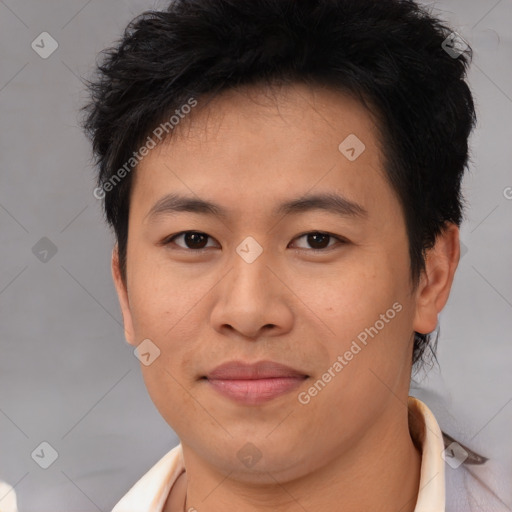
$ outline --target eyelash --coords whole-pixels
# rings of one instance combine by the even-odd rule
[[[165,238],[161,243],[161,245],[166,246],[170,245],[178,237],[191,233],[205,235],[210,239],[213,237],[203,232],[191,230],[180,232]],[[307,235],[318,234],[333,238],[339,242],[339,245],[343,245],[349,243],[346,239],[330,233],[321,231],[310,231],[299,235],[292,240],[299,239]],[[304,251],[318,253],[326,253],[336,247],[336,243],[335,245],[322,249],[306,249],[300,248],[294,250],[298,251]],[[211,248],[191,249],[178,246],[178,248],[189,252],[202,253]]]

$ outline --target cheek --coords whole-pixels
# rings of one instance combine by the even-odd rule
[[[306,306],[310,308],[331,329],[338,338],[343,339],[358,333],[358,329],[363,329],[377,320],[380,313],[384,313],[397,299],[394,282],[391,273],[383,271],[370,260],[350,263],[345,261],[343,265],[333,266],[329,273],[315,274],[294,278],[295,288],[300,291],[298,295]]]
[[[329,366],[333,365],[339,356],[346,356],[343,371],[344,377],[337,378],[338,383],[344,380],[350,381],[349,386],[361,386],[365,382],[376,381],[369,370],[381,371],[385,376],[397,373],[408,356],[407,343],[410,332],[410,314],[404,288],[400,286],[401,280],[404,276],[395,274],[391,263],[382,258],[375,257],[344,266],[321,279],[303,278],[296,288],[301,290],[300,297],[307,306],[303,310],[317,325],[328,353]],[[315,315],[311,316],[308,310],[314,311]],[[359,394],[354,387],[354,394]]]
[[[217,431],[218,427],[208,413],[211,408],[202,406],[201,402],[194,398],[194,388],[184,380],[183,375],[178,372],[178,368],[173,368],[167,361],[163,361],[162,356],[150,366],[142,368],[142,373],[149,396],[162,417],[182,440],[187,440],[189,435],[200,428],[207,432]],[[191,430],[191,424],[197,425]]]
[[[141,335],[162,334],[168,331],[175,325],[179,326],[180,322],[193,307],[208,290],[208,283],[196,277],[191,279],[185,272],[169,269],[165,270],[153,263],[150,254],[145,258],[140,255],[138,260],[134,258],[135,263],[129,285],[130,306],[134,320],[134,324]]]
[[[130,304],[135,332],[139,340],[149,338],[160,350],[158,363],[181,382],[188,378],[183,384],[190,385],[198,370],[205,368],[198,368],[197,363],[205,336],[204,331],[208,316],[205,306],[216,280],[215,275],[207,276],[196,271],[192,276],[190,272],[168,271],[162,272],[157,268],[145,264],[145,269],[141,267],[139,272],[134,272],[130,294]],[[171,385],[175,385],[164,370],[160,377]]]

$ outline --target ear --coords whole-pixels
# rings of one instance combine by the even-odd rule
[[[130,307],[128,299],[127,287],[126,286],[122,279],[119,263],[119,257],[118,246],[116,242],[112,252],[111,270],[120,305],[123,318],[125,339],[128,343],[135,346],[135,335]]]
[[[448,299],[454,276],[460,257],[459,229],[454,223],[448,223],[444,230],[438,235],[434,247],[427,252],[425,265],[426,269],[422,275],[416,294],[416,307],[413,328],[416,332],[426,334],[435,330],[438,322],[438,315],[445,305]]]

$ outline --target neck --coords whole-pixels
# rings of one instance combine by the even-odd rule
[[[272,483],[257,484],[238,480],[230,470],[224,473],[206,463],[187,446],[182,444],[187,469],[182,482],[183,495],[180,510],[200,510],[204,512],[220,512],[228,509],[246,512],[291,512],[307,510],[339,510],[342,503],[344,512],[358,512],[362,510],[371,510],[375,512],[398,510],[402,512],[413,512],[418,494],[420,477],[421,455],[414,445],[410,436],[407,417],[407,409],[397,400],[396,408],[386,411],[386,415],[377,422],[350,448],[321,467],[292,479],[282,479],[276,474],[271,474]]]

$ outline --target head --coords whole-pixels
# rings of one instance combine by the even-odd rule
[[[474,102],[464,77],[471,53],[452,58],[441,45],[452,31],[412,1],[382,0],[259,1],[215,0],[176,0],[165,11],[144,13],[131,22],[119,44],[105,52],[96,81],[88,82],[92,94],[84,124],[94,146],[98,176],[96,196],[103,199],[105,216],[117,236],[111,266],[123,313],[127,341],[135,346],[148,338],[160,349],[160,357],[142,370],[153,401],[177,434],[213,460],[222,455],[226,441],[221,423],[239,440],[261,436],[279,406],[293,407],[289,398],[280,398],[255,418],[251,413],[240,423],[239,410],[211,402],[217,417],[208,419],[199,404],[210,400],[203,378],[213,367],[228,360],[275,360],[301,370],[308,378],[290,434],[277,433],[261,443],[267,448],[285,447],[307,432],[328,440],[339,439],[340,416],[329,431],[318,432],[318,418],[329,418],[333,410],[352,411],[343,442],[351,441],[395,400],[389,390],[408,390],[412,364],[420,365],[439,314],[448,298],[459,255],[458,229],[463,219],[462,177],[468,160],[468,139],[475,122]],[[214,431],[216,454],[206,453],[202,440]],[[363,399],[370,405],[357,413],[354,406]],[[326,388],[309,391],[321,379]],[[203,425],[189,433],[190,421]]]

